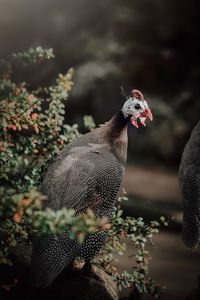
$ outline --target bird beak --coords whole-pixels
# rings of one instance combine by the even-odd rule
[[[151,111],[148,107],[146,110],[145,108],[145,111],[141,113],[139,119],[140,119],[140,123],[144,126],[146,126],[146,123],[145,122],[148,117],[152,122],[153,120],[153,116]]]
[[[148,107],[148,109],[146,109],[144,113],[145,113],[147,118],[149,118],[152,122],[153,120],[153,116],[151,111]]]
[[[137,128],[139,128],[139,126],[137,122],[137,119],[139,119],[141,124],[145,127],[146,127],[146,123],[145,123],[147,118],[148,118],[152,121],[153,120],[153,116],[151,110],[148,108],[146,108],[143,112],[136,116],[135,117],[134,119],[132,116],[131,121],[132,125],[136,127]]]

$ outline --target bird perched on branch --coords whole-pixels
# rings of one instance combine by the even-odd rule
[[[195,248],[198,244],[200,240],[200,120],[193,130],[191,135],[185,147],[182,157],[179,172],[179,181],[182,194],[183,198],[183,227],[182,234],[183,240],[186,246],[190,248]]]
[[[82,214],[89,208],[93,211],[98,219],[107,217],[110,223],[117,196],[123,177],[127,156],[127,147],[128,143],[127,132],[127,127],[129,122],[137,128],[139,127],[138,120],[144,127],[147,118],[153,119],[151,111],[141,92],[137,90],[133,90],[131,96],[127,97],[119,113],[113,116],[111,120],[87,134],[80,136],[71,143],[67,145],[51,163],[48,168],[40,188],[40,191],[48,197],[44,205],[56,211],[63,208],[73,208],[77,214]],[[105,230],[100,230],[92,234],[87,235],[82,245],[73,240],[65,233],[57,237],[51,235],[41,236],[35,236],[33,243],[33,248],[31,264],[31,281],[32,285],[42,288],[49,286],[61,271],[74,260],[78,257],[82,257],[86,262],[84,268],[91,273],[93,271],[90,262],[99,251],[104,243],[107,234]]]

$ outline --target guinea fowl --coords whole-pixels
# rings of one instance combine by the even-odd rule
[[[200,240],[200,120],[193,130],[189,140],[186,145],[182,157],[179,172],[179,181],[182,194],[183,198],[183,229],[182,234],[183,240],[186,246],[190,248],[197,247]]]
[[[105,217],[110,221],[124,173],[127,156],[127,147],[128,143],[127,132],[127,127],[130,121],[135,127],[139,128],[138,119],[143,126],[146,126],[145,121],[148,117],[152,121],[152,114],[141,92],[133,89],[131,97],[127,97],[119,113],[113,117],[110,121],[102,125],[91,132],[84,135],[80,136],[71,143],[64,147],[57,157],[50,163],[39,190],[48,197],[44,205],[56,211],[63,208],[73,208],[77,214],[84,213],[89,207],[94,213],[98,220]],[[43,236],[37,235],[33,240],[33,247],[31,263],[31,284],[40,288],[44,288],[50,285],[61,271],[78,257],[82,257],[85,261],[85,265],[83,268],[91,273],[94,271],[90,262],[99,251],[104,243],[107,234],[105,230],[100,230],[92,234],[87,235],[82,245],[78,244],[77,241],[70,239],[67,231],[56,237],[50,234]]]

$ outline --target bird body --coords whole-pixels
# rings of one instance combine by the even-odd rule
[[[64,148],[48,167],[39,191],[48,196],[44,206],[52,209],[56,211],[63,208],[73,208],[77,214],[84,213],[88,208],[92,209],[98,219],[105,217],[111,222],[112,214],[123,177],[127,155],[127,147],[128,143],[127,130],[127,125],[133,117],[135,123],[142,113],[142,121],[145,119],[144,112],[151,117],[152,116],[145,100],[145,105],[138,97],[133,97],[132,104],[134,107],[139,101],[141,109],[137,109],[137,115],[132,113],[125,116],[122,110],[108,122],[89,133],[80,136]],[[31,283],[37,287],[47,287],[65,267],[77,257],[81,256],[85,261],[90,261],[98,253],[105,241],[106,235],[106,230],[100,230],[92,234],[87,235],[82,245],[78,244],[77,241],[69,238],[67,229],[62,235],[55,237],[49,234],[44,236],[36,235],[33,241],[33,249],[31,267]],[[129,111],[131,104],[129,98]]]
[[[179,170],[179,181],[182,194],[183,198],[183,230],[182,234],[183,240],[186,246],[190,248],[193,248],[197,246],[200,240],[200,120],[193,130],[191,135],[184,149]]]

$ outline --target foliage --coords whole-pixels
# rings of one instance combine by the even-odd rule
[[[9,259],[9,249],[15,246],[20,239],[27,238],[30,228],[38,229],[43,233],[49,233],[58,234],[64,230],[67,225],[72,225],[72,234],[80,230],[79,240],[83,240],[83,232],[91,232],[95,230],[97,226],[102,226],[101,222],[96,222],[94,214],[90,211],[87,212],[87,217],[83,216],[75,216],[74,210],[62,210],[54,212],[49,209],[42,210],[42,202],[45,197],[39,193],[36,189],[40,182],[41,171],[45,168],[46,162],[63,148],[64,144],[69,142],[79,134],[77,125],[70,126],[64,122],[65,108],[65,103],[73,84],[72,79],[73,70],[69,69],[65,74],[59,74],[54,86],[39,88],[33,91],[29,89],[27,83],[15,83],[12,79],[12,66],[5,62],[1,65],[0,84],[0,173],[0,216],[1,220],[0,237],[0,263],[12,263]],[[53,57],[52,49],[46,50],[39,47],[35,49],[31,49],[26,52],[14,54],[13,58],[20,58],[23,62],[28,63],[39,62],[44,59],[49,59]],[[26,224],[21,220],[26,218]]]
[[[47,59],[54,58],[53,49],[44,49],[41,47],[37,47],[35,48],[31,48],[28,50],[23,52],[15,53],[13,55],[14,58],[18,58],[21,59],[24,64],[35,63],[40,62]]]
[[[72,80],[73,69],[69,69],[65,74],[59,74],[54,85],[47,87],[41,87],[32,91],[25,82],[17,83],[13,81],[12,65],[7,62],[3,62],[0,67],[0,184],[0,216],[1,220],[0,237],[0,264],[12,264],[9,257],[10,249],[16,246],[18,242],[28,238],[29,234],[34,230],[38,230],[43,233],[61,234],[70,224],[71,230],[71,238],[78,236],[79,241],[82,242],[86,233],[91,233],[103,226],[108,232],[108,241],[95,261],[103,267],[108,273],[112,274],[114,280],[118,283],[119,289],[132,286],[140,293],[150,293],[158,298],[160,289],[154,282],[149,275],[148,265],[150,256],[146,249],[146,245],[158,231],[160,223],[154,222],[146,225],[142,218],[135,219],[130,217],[123,218],[120,203],[127,198],[121,196],[113,214],[112,227],[105,227],[106,220],[96,221],[93,211],[87,211],[84,215],[75,216],[74,211],[64,209],[57,211],[42,208],[42,203],[46,198],[37,191],[41,175],[50,161],[65,145],[79,135],[78,124],[71,125],[65,124],[65,117],[66,101],[73,85]],[[132,272],[125,271],[120,275],[112,265],[115,253],[123,254],[126,247],[125,243],[121,241],[122,237],[130,239],[137,250],[134,256]],[[24,64],[37,62],[54,57],[52,49],[46,50],[38,47],[21,53],[14,54],[13,59],[20,59]],[[96,127],[92,116],[85,116],[83,120],[85,128],[92,130]]]
[[[156,221],[152,221],[148,224],[145,223],[142,217],[136,219],[132,217],[123,217],[123,210],[121,207],[121,202],[129,199],[124,196],[118,198],[118,203],[113,214],[112,225],[111,229],[108,232],[108,240],[104,247],[95,261],[109,273],[117,283],[120,291],[124,288],[133,288],[140,294],[146,293],[150,294],[156,298],[160,297],[162,290],[149,275],[149,268],[150,254],[146,249],[146,245],[152,242],[153,235],[158,233],[161,224],[167,227],[168,223],[164,217],[160,217],[160,222]],[[120,275],[114,266],[114,254],[124,255],[126,248],[126,239],[130,239],[133,243],[133,248],[135,251],[131,257],[130,265],[133,265],[131,272],[123,271]]]
[[[89,129],[91,131],[96,127],[93,117],[88,115],[85,115],[83,119],[84,124],[85,128]]]

